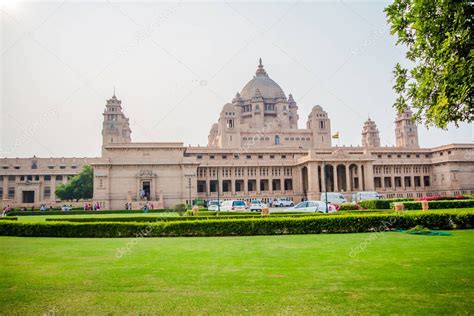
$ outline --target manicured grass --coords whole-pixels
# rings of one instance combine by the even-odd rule
[[[402,233],[310,235],[202,238],[91,239],[35,238],[0,237],[0,305],[2,314],[147,314],[289,314],[293,315],[326,314],[473,314],[474,288],[473,248],[474,230],[452,231],[453,236],[443,237],[416,236]],[[366,244],[365,250],[354,256],[350,255],[353,248]],[[117,250],[127,248],[127,242],[131,250],[117,257]]]

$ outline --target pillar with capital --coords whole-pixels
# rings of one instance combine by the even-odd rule
[[[345,167],[346,175],[346,192],[350,192],[351,190],[351,180],[349,167],[351,166],[349,164],[345,164],[344,167]]]

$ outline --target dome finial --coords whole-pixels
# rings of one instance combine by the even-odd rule
[[[262,60],[263,59],[259,58],[259,63],[258,68],[256,72],[256,76],[258,77],[262,77],[263,76],[268,77],[268,76],[265,70],[264,69],[262,62]]]

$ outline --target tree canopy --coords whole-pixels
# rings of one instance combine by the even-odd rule
[[[70,200],[91,199],[93,196],[93,168],[89,165],[85,165],[81,172],[75,176],[71,178],[69,182],[61,184],[56,188],[55,192],[56,196],[63,200]]]
[[[472,47],[472,28],[473,4],[468,0],[395,0],[392,4],[385,8],[388,22],[391,26],[391,34],[397,36],[397,44],[404,44],[407,48],[406,58],[414,65],[406,68],[397,63],[394,69],[395,82],[394,89],[399,95],[393,106],[400,112],[405,111],[407,107],[411,107],[414,113],[414,119],[419,122],[423,122],[426,126],[434,126],[445,129],[450,122],[458,126],[460,122],[472,122],[474,116],[472,103],[473,93],[474,53]]]

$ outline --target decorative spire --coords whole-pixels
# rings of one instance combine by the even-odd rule
[[[232,101],[233,103],[236,102],[237,102],[241,101],[241,97],[239,92],[238,91]]]
[[[260,57],[259,59],[259,63],[258,68],[256,72],[256,76],[258,77],[262,77],[263,76],[268,77],[267,73],[266,72],[262,63],[262,59]]]

